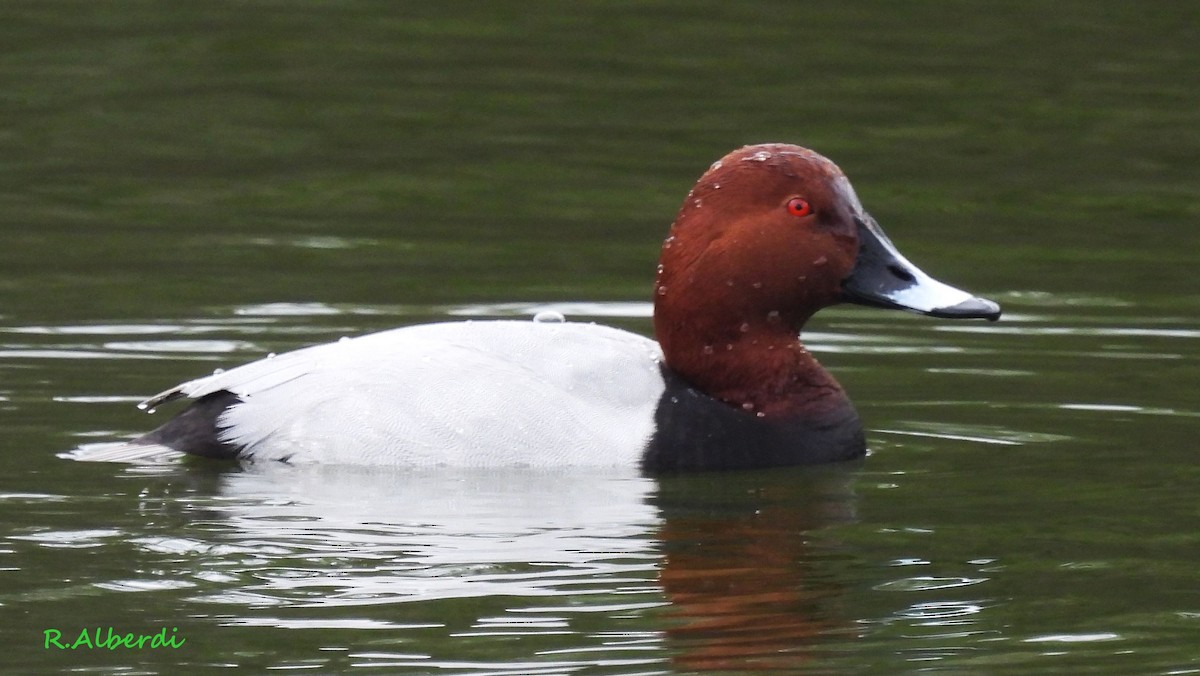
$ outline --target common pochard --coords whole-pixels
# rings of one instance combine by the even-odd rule
[[[711,165],[688,194],[663,244],[653,293],[655,341],[623,330],[586,323],[506,320],[441,323],[400,328],[284,353],[178,385],[143,402],[148,409],[182,397],[196,401],[156,430],[117,447],[110,457],[128,457],[171,449],[201,456],[273,461],[411,466],[637,466],[648,472],[767,467],[841,461],[865,454],[862,423],[844,390],[799,342],[800,329],[817,310],[843,302],[907,310],[936,317],[998,319],[1000,306],[934,280],[904,258],[863,208],[843,171],[822,155],[796,145],[768,144],[740,148]]]

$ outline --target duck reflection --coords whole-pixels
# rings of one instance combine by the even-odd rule
[[[855,500],[852,486],[855,466],[810,468],[762,473],[698,476],[664,479],[656,500],[665,523],[659,535],[666,553],[659,581],[672,605],[668,614],[676,621],[667,629],[676,667],[690,671],[790,670],[810,662],[812,646],[824,636],[853,629],[839,605],[840,584],[830,564],[840,558],[836,541],[818,534],[822,528],[855,520]]]
[[[597,658],[659,666],[665,660],[690,671],[778,668],[800,664],[818,636],[847,625],[838,608],[839,586],[830,563],[840,556],[821,528],[854,520],[853,468],[826,467],[650,479],[633,472],[444,471],[396,472],[353,467],[293,466],[272,463],[213,473],[197,468],[179,468],[173,483],[177,499],[180,479],[192,485],[188,505],[194,536],[142,540],[150,549],[160,547],[175,560],[190,553],[202,564],[179,570],[195,585],[194,601],[223,607],[227,625],[337,630],[352,626],[395,632],[395,641],[436,647],[410,666],[456,660],[477,650],[495,650],[498,635],[509,639],[505,655],[488,654],[478,662],[576,657],[582,666]]]

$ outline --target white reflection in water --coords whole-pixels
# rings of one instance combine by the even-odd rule
[[[970,617],[983,611],[984,607],[980,602],[968,601],[935,601],[915,604],[897,614],[911,620],[920,620],[919,625],[927,626],[945,624],[957,624]]]
[[[260,350],[255,344],[244,341],[224,340],[155,340],[153,341],[113,341],[107,342],[102,346],[106,349],[137,352],[180,353],[230,353],[234,352]]]
[[[630,608],[647,603],[644,593],[654,582],[658,558],[652,536],[660,524],[657,510],[645,501],[654,483],[635,474],[547,473],[529,470],[481,471],[380,472],[361,468],[270,465],[224,476],[220,501],[205,508],[220,512],[221,539],[236,551],[246,584],[209,595],[201,600],[259,605],[346,606],[470,597],[536,596],[605,594],[607,610],[612,610],[613,594],[631,593]]]
[[[1105,641],[1121,640],[1122,636],[1116,633],[1108,632],[1097,632],[1099,633],[1077,634],[1060,634],[1037,636],[1026,639],[1022,642],[1029,643],[1079,643]]]
[[[292,317],[339,315],[344,311],[328,304],[317,302],[277,302],[257,305],[239,307],[234,309],[234,314],[240,316]]]
[[[1182,329],[1161,329],[1110,327],[1065,327],[1061,326],[1049,327],[998,326],[962,325],[939,325],[931,328],[936,331],[958,333],[1009,334],[1032,336],[1078,336],[1101,337],[1137,337],[1194,338],[1200,337],[1200,330]]]
[[[985,582],[989,578],[949,577],[920,576],[894,580],[882,583],[873,588],[882,591],[902,591],[906,592],[938,590],[970,586]]]
[[[102,547],[107,541],[122,535],[122,531],[114,529],[89,529],[87,530],[54,530],[24,534],[20,533],[6,536],[9,539],[36,542],[48,548],[69,548],[73,549]]]

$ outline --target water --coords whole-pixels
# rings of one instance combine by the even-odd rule
[[[177,673],[231,668],[396,673],[729,673],[766,669],[797,673],[1188,673],[1200,670],[1200,594],[1196,443],[1200,297],[1195,281],[1200,113],[1193,7],[1107,3],[1004,3],[809,4],[533,3],[516,12],[494,4],[212,3],[12,3],[0,7],[0,324],[0,636],[13,672]],[[67,462],[55,454],[79,444],[137,433],[162,420],[136,410],[136,402],[179,381],[274,352],[411,322],[557,313],[649,333],[648,299],[658,245],[685,191],[708,164],[739,144],[767,139],[809,144],[837,161],[902,251],[936,277],[1002,302],[1007,315],[999,324],[951,322],[859,308],[835,308],[814,319],[806,341],[846,386],[867,423],[872,456],[852,466],[663,478],[587,473],[362,472],[354,469],[176,465],[137,467]],[[85,626],[148,634],[173,627],[181,648],[46,650],[44,630],[56,628],[71,642]]]

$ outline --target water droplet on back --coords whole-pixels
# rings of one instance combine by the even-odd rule
[[[561,323],[565,322],[565,316],[560,312],[552,310],[543,310],[535,314],[532,321],[539,323]]]

